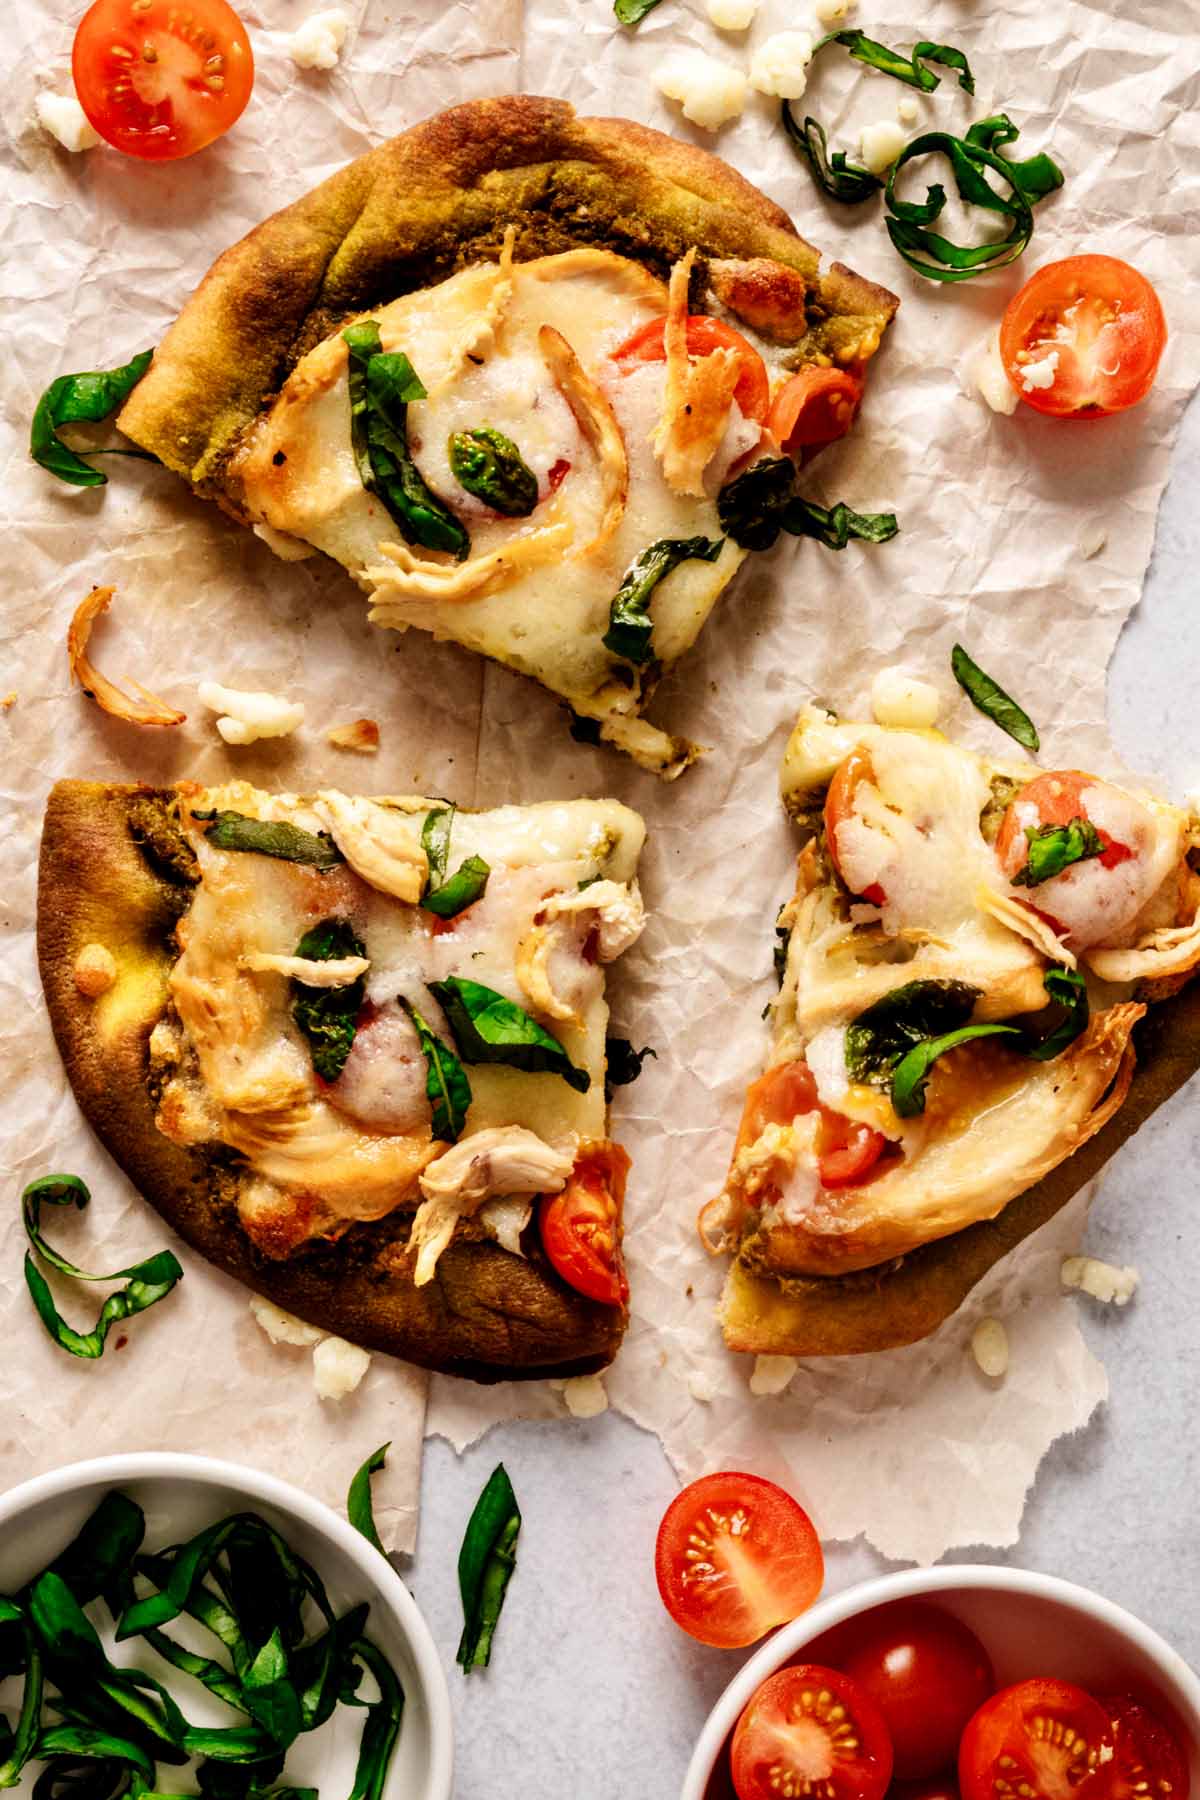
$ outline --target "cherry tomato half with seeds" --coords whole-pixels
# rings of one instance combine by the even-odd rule
[[[1112,1726],[1105,1710],[1080,1687],[1049,1678],[1030,1680],[1002,1690],[984,1703],[965,1728],[959,1751],[959,1779],[963,1800],[1010,1800],[1017,1794],[1024,1800],[1075,1800],[1087,1783],[1089,1793],[1098,1792],[1091,1780],[1112,1759],[1114,1744]]]
[[[863,394],[863,383],[858,377],[843,369],[812,367],[799,371],[783,385],[772,402],[767,419],[767,427],[785,453],[795,456],[804,451],[814,451],[835,441],[849,431],[859,410]]]
[[[621,1249],[621,1217],[630,1158],[621,1146],[609,1143],[586,1149],[580,1154],[565,1188],[558,1194],[543,1196],[539,1217],[539,1228],[545,1253],[562,1279],[588,1298],[610,1306],[624,1305],[630,1292]]]
[[[244,111],[254,83],[254,61],[246,30],[227,0],[95,0],[77,28],[72,55],[73,80],[79,101],[91,124],[111,146],[143,160],[167,161],[194,154],[228,131]]]
[[[720,349],[733,351],[738,358],[739,370],[734,396],[743,417],[760,423],[766,419],[770,402],[769,380],[763,359],[744,336],[721,320],[703,314],[689,316],[687,320],[687,348],[690,357],[700,358]],[[665,317],[651,321],[636,332],[611,354],[616,362],[665,362]]]
[[[834,1665],[852,1677],[880,1707],[892,1738],[895,1777],[902,1781],[925,1781],[953,1767],[965,1726],[995,1688],[994,1672],[988,1653],[973,1632],[941,1608],[918,1601],[898,1601],[833,1629],[809,1647],[815,1660]]]
[[[1102,785],[1097,777],[1078,770],[1044,772],[1022,788],[1004,814],[996,840],[995,851],[1002,868],[1011,881],[1028,859],[1028,843],[1024,824],[1016,808],[1033,808],[1040,826],[1067,826],[1078,818],[1089,819],[1083,797],[1085,790]],[[1135,854],[1128,845],[1116,841],[1101,829],[1097,828],[1103,849],[1097,860],[1106,868],[1113,868]]]
[[[892,1769],[892,1750],[884,1717],[869,1695],[847,1675],[814,1663],[780,1669],[757,1690],[736,1725],[731,1748],[732,1776],[739,1800],[883,1800]]]
[[[888,1138],[868,1124],[850,1119],[820,1104],[813,1075],[804,1060],[797,1060],[771,1068],[748,1088],[736,1149],[755,1143],[769,1124],[787,1125],[803,1114],[819,1109],[821,1117],[816,1139],[818,1173],[822,1185],[829,1188],[845,1187],[862,1181],[888,1148]]]
[[[817,1599],[823,1585],[824,1565],[820,1541],[805,1510],[777,1484],[744,1472],[724,1471],[704,1476],[683,1489],[664,1514],[656,1540],[655,1569],[661,1599],[676,1625],[701,1642],[716,1648],[744,1648],[773,1628],[797,1617]]]
[[[1172,1732],[1150,1709],[1130,1695],[1101,1698],[1099,1702],[1112,1723],[1115,1741],[1115,1755],[1105,1772],[1105,1800],[1188,1800],[1190,1780],[1187,1758]]]
[[[827,848],[834,864],[838,866],[837,827],[853,815],[855,796],[860,785],[874,782],[874,771],[868,753],[856,749],[849,754],[836,769],[828,787],[823,816]],[[859,896],[870,904],[881,906],[886,904],[886,893],[878,883],[872,883]]]
[[[1126,410],[1142,401],[1152,386],[1168,335],[1162,306],[1152,285],[1128,263],[1103,255],[1080,255],[1046,265],[1010,300],[1000,328],[1000,352],[1008,378],[1024,403],[1043,413],[1067,419],[1096,418]]]

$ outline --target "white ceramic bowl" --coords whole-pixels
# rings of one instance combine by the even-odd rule
[[[1088,1590],[1046,1575],[985,1565],[952,1565],[878,1578],[826,1598],[763,1644],[725,1689],[704,1726],[684,1781],[680,1800],[727,1800],[734,1793],[728,1777],[727,1743],[742,1711],[760,1684],[780,1667],[804,1660],[803,1649],[832,1627],[897,1599],[929,1598],[973,1629],[991,1654],[1000,1686],[1046,1674],[1104,1693],[1131,1689],[1151,1699],[1177,1731],[1190,1756],[1193,1791],[1200,1782],[1200,1679],[1160,1637],[1126,1611]]]
[[[347,1522],[299,1490],[266,1474],[216,1459],[167,1453],[136,1453],[78,1463],[38,1477],[0,1497],[0,1593],[13,1591],[51,1560],[69,1542],[105,1492],[118,1487],[143,1507],[147,1520],[147,1544],[152,1549],[183,1540],[224,1515],[241,1510],[257,1511],[316,1569],[336,1611],[366,1600],[371,1606],[368,1631],[392,1663],[406,1693],[403,1721],[384,1800],[452,1800],[453,1725],[447,1684],[429,1631],[409,1591],[388,1562]],[[288,1758],[289,1775],[331,1795],[350,1790],[362,1715],[341,1707],[335,1719],[319,1732],[297,1740]],[[229,1723],[197,1684],[166,1670],[172,1690],[195,1722]]]

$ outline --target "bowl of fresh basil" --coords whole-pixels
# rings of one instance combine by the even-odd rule
[[[205,1457],[147,1453],[112,1456],[50,1472],[0,1497],[0,1786],[89,1800],[197,1790],[203,1800],[401,1800],[451,1800],[454,1732],[447,1686],[428,1628],[400,1577],[368,1537],[295,1488],[260,1472]]]

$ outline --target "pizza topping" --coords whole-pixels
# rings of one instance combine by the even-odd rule
[[[443,919],[452,919],[482,897],[486,890],[491,871],[490,866],[481,856],[473,855],[464,860],[452,876],[447,876],[450,838],[456,808],[452,804],[430,810],[422,829],[422,843],[429,865],[428,882],[420,904],[424,909]]]
[[[227,744],[246,745],[262,739],[288,736],[304,722],[305,710],[303,703],[293,703],[267,692],[232,689],[212,681],[200,683],[197,695],[204,706],[221,715],[216,721],[218,731]]]
[[[661,417],[652,442],[668,484],[676,493],[703,495],[703,474],[723,437],[736,390],[743,377],[744,359],[737,349],[724,345],[706,349],[693,360],[689,329],[688,303],[690,279],[696,255],[694,247],[673,267],[668,287],[668,308],[663,333],[666,368]]]
[[[796,467],[789,456],[763,458],[734,478],[718,493],[718,514],[723,531],[742,549],[763,551],[773,547],[781,532],[814,538],[830,549],[843,550],[851,540],[882,544],[897,535],[899,528],[895,514],[859,514],[841,502],[827,510],[795,493]]]
[[[103,945],[93,942],[84,945],[77,955],[73,968],[73,977],[76,988],[85,998],[94,999],[105,993],[115,984],[117,977],[117,965],[112,953]]]
[[[655,589],[680,563],[695,559],[712,562],[719,558],[725,540],[697,537],[689,539],[663,539],[643,550],[627,569],[611,605],[609,626],[602,641],[613,655],[639,665],[650,659],[653,624],[649,612],[649,605]]]
[[[571,991],[569,996],[557,992],[552,979],[551,959],[555,958],[561,970],[565,964],[566,984],[570,990],[579,990],[578,973],[583,966],[581,954],[583,944],[566,921],[558,924],[538,921],[517,945],[515,971],[522,990],[534,1012],[548,1018],[582,1026],[578,991]]]
[[[424,1200],[415,1217],[409,1246],[417,1252],[414,1285],[421,1287],[432,1280],[438,1259],[451,1240],[460,1217],[470,1217],[488,1198],[558,1192],[565,1184],[574,1164],[574,1150],[565,1155],[522,1126],[509,1126],[478,1131],[429,1164],[419,1180]]]
[[[505,542],[502,546],[458,566],[429,564],[414,557],[401,545],[381,543],[378,549],[393,567],[368,567],[363,574],[372,584],[370,622],[385,624],[406,621],[388,616],[396,601],[415,599],[441,602],[479,599],[510,583],[525,570],[559,560],[573,541],[573,528],[566,519],[561,518]]]
[[[559,1040],[540,1026],[526,1011],[489,987],[453,974],[442,981],[430,982],[430,988],[443,1008],[460,1055],[468,1063],[501,1063],[530,1072],[545,1072],[559,1075],[577,1092],[586,1092],[592,1083],[589,1073],[573,1064]]]
[[[267,820],[251,817],[233,810],[192,812],[192,818],[203,824],[206,840],[218,850],[259,854],[325,871],[335,868],[345,860],[334,839],[325,832],[313,833],[284,820]]]
[[[95,621],[107,611],[115,591],[112,587],[94,587],[76,609],[68,629],[67,646],[71,678],[78,682],[86,696],[111,715],[135,724],[151,726],[173,726],[186,722],[186,714],[170,706],[135,681],[125,678],[126,686],[135,690],[137,698],[133,698],[95,668],[87,654]]]
[[[476,1215],[479,1226],[504,1249],[514,1255],[525,1256],[520,1242],[531,1221],[533,1208],[533,1198],[517,1195],[510,1195],[491,1199],[483,1204]]]
[[[328,827],[337,847],[356,874],[373,887],[412,905],[422,898],[429,874],[427,857],[407,816],[376,802],[326,789],[318,795],[315,810]]]
[[[473,1092],[464,1069],[452,1050],[438,1037],[411,1002],[401,1002],[415,1030],[426,1067],[426,1097],[431,1106],[432,1129],[437,1140],[454,1143],[464,1131]]]
[[[327,961],[317,960],[311,953],[290,955],[255,951],[240,958],[240,966],[256,973],[276,973],[315,988],[339,988],[354,983],[369,970],[370,964],[364,955],[331,956]]]
[[[580,555],[596,552],[608,542],[617,529],[625,512],[629,489],[629,466],[624,437],[608,397],[584,368],[573,348],[559,330],[548,324],[540,327],[536,342],[547,367],[570,408],[601,469],[602,491],[602,517],[597,533]]]
[[[559,893],[548,899],[542,915],[547,921],[578,915],[591,915],[597,930],[596,955],[602,964],[616,959],[640,937],[647,920],[637,880],[625,883],[602,879],[587,883],[572,893]]]
[[[466,491],[484,502],[494,511],[508,517],[527,517],[538,503],[539,489],[537,477],[523,459],[515,443],[507,435],[485,424],[472,430],[453,433],[449,440],[448,456],[452,473]]]
[[[357,1030],[357,1017],[365,995],[364,975],[369,967],[362,944],[347,920],[331,917],[306,932],[297,945],[294,958],[284,959],[299,965],[292,991],[292,1017],[309,1044],[314,1070],[326,1082],[335,1082],[342,1072]],[[262,966],[262,955],[256,953],[242,959],[243,966]],[[341,978],[334,981],[322,978],[325,969],[336,968]],[[307,969],[316,968],[318,978],[315,982],[307,980]]]

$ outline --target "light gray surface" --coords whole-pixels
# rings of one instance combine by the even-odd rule
[[[449,1664],[461,1625],[454,1570],[462,1529],[484,1480],[501,1457],[512,1476],[525,1519],[518,1567],[489,1672],[451,1680],[459,1731],[456,1800],[617,1800],[672,1800],[706,1713],[742,1658],[705,1649],[679,1634],[660,1606],[652,1572],[655,1527],[677,1484],[656,1441],[621,1418],[497,1428],[460,1458],[440,1440],[427,1446],[420,1541],[409,1581]],[[1193,1084],[1159,1112],[1109,1168],[1090,1224],[1088,1246],[1100,1257],[1140,1267],[1143,1289],[1125,1311],[1082,1302],[1085,1332],[1110,1373],[1111,1398],[1084,1433],[1055,1445],[1034,1484],[1019,1545],[1007,1553],[962,1551],[953,1559],[1016,1563],[1079,1581],[1133,1610],[1200,1666],[1200,1456],[1195,1419],[1200,1376],[1200,1243],[1197,1174],[1200,1127]],[[1123,636],[1112,670],[1110,716],[1118,749],[1130,767],[1157,776],[1176,799],[1200,784],[1200,405],[1186,419],[1143,604]],[[828,1548],[828,1588],[839,1588],[888,1566],[860,1544]]]

